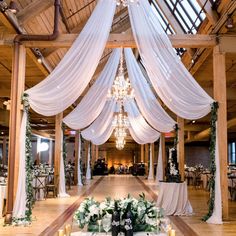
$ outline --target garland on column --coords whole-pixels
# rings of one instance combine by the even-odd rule
[[[208,220],[212,215],[213,214],[215,199],[215,177],[216,169],[215,158],[216,140],[216,126],[217,118],[218,106],[219,108],[218,102],[215,102],[211,104],[211,125],[210,136],[211,134],[210,143],[210,149],[209,147],[211,163],[210,166],[210,172],[211,176],[209,182],[210,193],[210,197],[208,209],[208,213],[201,219],[204,221]]]
[[[32,169],[33,161],[32,155],[32,151],[31,134],[32,136],[30,121],[30,117],[29,113],[30,105],[28,99],[28,94],[23,94],[22,101],[24,107],[24,111],[25,111],[27,115],[26,130],[25,148],[26,174],[26,205],[25,220],[29,222],[33,221],[32,220],[32,216],[33,198],[33,188],[32,184],[33,180],[33,173]]]
[[[174,147],[177,151],[177,145],[179,141],[178,140],[178,131],[179,129],[178,124],[175,124],[174,128],[175,134],[174,143]]]
[[[62,128],[63,142],[62,150],[63,154],[64,169],[65,181],[66,179],[66,159],[67,155],[66,144],[65,127],[65,125],[66,124],[62,123]]]

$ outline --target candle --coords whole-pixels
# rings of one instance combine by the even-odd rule
[[[175,236],[176,234],[175,235],[175,230],[171,229],[173,230],[170,230],[170,234],[168,235],[172,236]]]
[[[71,234],[71,225],[69,224],[68,223],[65,227],[65,234],[66,236],[70,236]]]
[[[65,230],[62,229],[58,230],[58,236],[64,236],[64,231]]]

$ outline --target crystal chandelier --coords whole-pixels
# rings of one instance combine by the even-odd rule
[[[115,79],[113,83],[112,89],[108,91],[108,97],[111,98],[115,99],[119,105],[119,110],[118,114],[115,115],[113,120],[112,125],[114,128],[114,135],[116,139],[116,147],[118,150],[122,150],[124,148],[125,144],[125,139],[127,135],[126,129],[128,128],[129,124],[128,118],[127,117],[124,112],[124,100],[127,98],[133,98],[134,96],[133,89],[131,88],[131,84],[129,80],[129,78],[125,78],[124,73],[124,60],[123,51],[122,49],[119,65],[118,74]]]
[[[131,84],[129,78],[125,78],[124,73],[124,62],[123,49],[122,51],[119,64],[118,74],[115,79],[112,86],[112,89],[108,91],[108,98],[113,98],[117,100],[122,105],[125,98],[133,98],[134,96],[134,92],[132,88],[131,89]]]
[[[134,3],[138,4],[139,2],[139,0],[116,0],[116,2],[117,6],[122,5],[125,7],[132,3]]]

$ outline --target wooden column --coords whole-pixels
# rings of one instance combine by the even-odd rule
[[[76,131],[75,140],[74,146],[75,154],[75,158],[74,156],[75,160],[75,171],[74,180],[76,186],[78,182],[78,161],[79,161],[78,159],[79,143],[80,134],[79,131]]]
[[[145,144],[145,156],[144,160],[145,166],[145,172],[147,176],[148,174],[148,170],[149,156],[149,144]]]
[[[62,134],[63,136],[62,129],[62,125],[63,113],[60,113],[56,115],[55,120],[55,146],[54,163],[54,174],[55,176],[59,176],[60,170],[60,161],[62,149]]]
[[[2,158],[2,163],[3,165],[7,165],[7,138],[5,135],[3,138],[3,143]]]
[[[165,134],[163,133],[162,132],[160,137],[161,141],[162,149],[162,154],[163,170],[163,180],[165,180],[166,172],[165,174],[167,164],[166,155],[165,139]]]
[[[184,181],[184,172],[185,156],[184,139],[184,119],[179,117],[177,117],[178,127],[178,138],[177,153],[179,165],[179,169],[181,177],[181,180]]]
[[[224,220],[228,218],[228,189],[227,166],[228,161],[227,148],[227,108],[226,85],[226,72],[225,57],[225,53],[220,52],[219,47],[220,46],[216,46],[213,51],[213,83],[214,99],[219,102],[218,117],[218,137],[219,149],[220,165],[221,183],[222,201],[223,207],[222,211]]]
[[[150,179],[154,180],[154,161],[155,155],[154,151],[155,151],[154,147],[154,143],[151,143],[150,145],[150,149],[151,153],[150,153],[152,156],[152,163],[150,163],[149,168],[153,169],[151,170],[152,172],[152,176],[148,176],[150,177]]]
[[[139,145],[141,146],[141,162],[144,162],[144,145],[143,144]]]
[[[14,53],[12,67],[11,93],[10,121],[9,122],[9,142],[8,165],[8,186],[7,195],[6,214],[5,223],[10,223],[12,214],[14,199],[16,193],[19,163],[19,141],[20,129],[22,116],[21,105],[21,100],[24,89],[25,83],[25,71],[26,51],[23,45],[14,44]]]
[[[97,161],[99,157],[99,147],[100,146],[96,145],[95,156],[95,160]]]

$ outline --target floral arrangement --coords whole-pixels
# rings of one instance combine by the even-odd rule
[[[75,221],[77,222],[80,228],[84,228],[87,224],[89,231],[90,225],[98,224],[105,218],[110,218],[110,223],[112,218],[115,207],[115,201],[117,202],[118,211],[120,212],[120,223],[121,227],[124,227],[124,219],[125,213],[129,204],[131,205],[131,210],[133,218],[133,225],[134,231],[159,231],[161,226],[162,219],[164,219],[162,209],[157,208],[154,202],[151,202],[145,199],[145,195],[143,193],[139,195],[139,199],[134,198],[129,195],[125,198],[119,199],[120,200],[114,200],[110,198],[106,198],[105,200],[100,203],[96,201],[91,197],[84,200],[80,205],[74,216]]]

